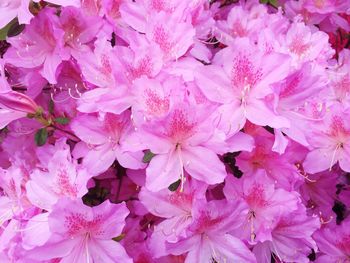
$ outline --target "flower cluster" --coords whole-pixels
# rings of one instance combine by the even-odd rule
[[[350,262],[350,162],[350,49],[350,0],[239,0],[235,1],[181,0],[1,0],[0,9],[0,96],[0,262],[37,263],[111,263],[178,263],[323,262]]]

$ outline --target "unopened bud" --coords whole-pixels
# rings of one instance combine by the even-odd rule
[[[0,93],[0,105],[1,107],[9,109],[22,112],[34,114],[38,112],[40,108],[31,98],[24,94],[15,91],[11,91]]]

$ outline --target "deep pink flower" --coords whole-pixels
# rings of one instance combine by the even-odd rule
[[[228,200],[243,199],[249,208],[243,215],[243,227],[236,232],[242,239],[250,241],[253,244],[258,241],[263,242],[267,240],[271,240],[271,233],[279,219],[281,217],[296,210],[300,201],[297,192],[287,192],[286,190],[279,188],[275,188],[274,182],[269,179],[263,170],[259,170],[254,174],[246,175],[241,179],[237,179],[232,176],[226,178],[224,190],[225,195]]]
[[[318,127],[318,128],[312,131],[308,139],[312,148],[311,152],[307,155],[303,164],[305,171],[310,173],[314,173],[332,169],[333,165],[339,162],[340,167],[345,171],[350,171],[350,128],[349,123],[344,120],[350,119],[350,113],[336,106],[331,108],[324,120]]]
[[[222,153],[221,151],[226,150],[226,152],[252,148],[252,140],[243,136],[234,137],[231,141],[239,141],[240,138],[244,142],[237,145],[225,143],[225,136],[220,136],[215,133],[215,121],[213,116],[207,115],[208,107],[196,106],[187,102],[177,102],[164,118],[149,121],[140,127],[136,127],[136,132],[129,137],[129,147],[132,149],[149,149],[155,154],[146,170],[147,175],[146,180],[146,188],[152,191],[157,191],[165,188],[180,178],[183,186],[185,179],[184,170],[192,177],[198,180],[210,184],[221,183],[226,176],[226,172],[216,153]],[[217,146],[218,140],[223,147],[219,152]]]
[[[15,18],[18,17],[18,19],[19,23],[24,24],[29,24],[30,21],[33,16],[30,12],[29,9],[29,0],[5,0],[1,2],[0,7],[0,30],[4,27]]]
[[[67,7],[62,10],[59,18],[60,26],[63,31],[64,29],[64,39],[65,45],[70,50],[72,55],[76,57],[81,56],[77,52],[85,53],[90,51],[88,44],[94,40],[99,31],[102,26],[102,20],[100,17],[90,16],[86,16],[80,9],[73,7]]]
[[[317,259],[317,263],[336,262],[345,262],[349,260],[350,254],[350,226],[349,228],[350,221],[345,219],[340,226],[333,224],[328,225],[314,234],[314,238],[316,241],[320,251],[320,255]]]
[[[178,190],[174,192],[165,189],[155,193],[150,191],[145,188],[142,189],[139,195],[140,200],[149,212],[159,217],[165,218],[165,220],[159,223],[155,228],[152,234],[149,245],[152,253],[156,258],[167,255],[166,244],[167,241],[174,243],[180,238],[186,236],[185,230],[192,222],[192,210],[196,200],[203,198],[206,189],[206,185],[191,179],[186,184],[182,192]]]
[[[24,31],[19,35],[8,40],[11,45],[5,55],[6,62],[18,67],[31,68],[41,67],[40,74],[51,83],[56,83],[56,69],[61,62],[68,59],[69,55],[64,47],[63,36],[64,38],[64,31],[60,28],[58,18],[55,14],[56,9],[50,8],[45,8],[33,19],[30,25],[26,27]]]
[[[130,113],[127,111],[120,115],[116,115],[109,113],[99,118],[97,115],[81,115],[75,119],[72,124],[72,128],[76,135],[84,141],[75,147],[75,156],[84,157],[83,165],[87,168],[90,173],[97,174],[106,171],[113,163],[117,159],[120,164],[124,167],[136,169],[144,168],[145,164],[141,162],[143,155],[142,151],[136,152],[130,152],[125,149],[125,141],[133,129],[131,124]]]
[[[316,243],[311,236],[320,226],[319,218],[315,217],[308,217],[304,207],[300,205],[297,210],[290,214],[287,214],[281,218],[275,227],[272,231],[272,240],[259,243],[254,247],[253,252],[260,262],[265,263],[271,262],[271,253],[273,253],[273,257],[280,262],[309,262],[309,258],[307,256],[311,253],[311,249],[317,250]]]
[[[248,209],[242,202],[238,201],[217,200],[208,202],[201,200],[193,209],[194,218],[193,222],[188,228],[187,235],[176,242],[168,242],[167,247],[170,252],[175,255],[179,255],[188,252],[185,263],[199,262],[205,262],[213,260],[219,261],[232,260],[239,262],[256,262],[255,258],[245,244],[237,238],[229,233],[231,231],[240,227],[242,222],[242,217]]]
[[[129,212],[124,204],[111,204],[108,200],[100,205],[92,208],[84,205],[80,199],[73,200],[69,199],[60,199],[60,201],[54,205],[53,209],[48,218],[49,230],[52,234],[52,238],[44,245],[33,250],[28,253],[30,258],[38,260],[47,260],[61,257],[61,261],[73,262],[83,259],[87,262],[117,262],[132,262],[122,246],[117,242],[111,239],[118,236],[122,233],[125,223],[125,219]]]
[[[244,125],[247,120],[258,125],[268,125],[275,128],[290,127],[288,120],[276,114],[273,108],[269,106],[265,100],[266,95],[273,94],[271,84],[281,80],[286,77],[289,71],[289,60],[287,56],[277,53],[272,53],[267,55],[258,50],[256,46],[252,44],[246,39],[237,39],[234,44],[235,48],[225,48],[217,54],[213,60],[213,65],[199,67],[196,77],[196,81],[198,85],[209,100],[222,104],[221,108],[223,124],[228,131],[233,132],[240,130]]]
[[[300,147],[296,147],[291,143],[288,145],[284,154],[279,154],[271,150],[274,148],[274,139],[272,135],[264,129],[260,127],[249,128],[245,127],[246,132],[252,135],[255,141],[255,148],[250,152],[242,152],[236,159],[236,164],[243,173],[248,174],[252,174],[261,169],[265,170],[268,177],[274,181],[277,186],[282,187],[287,190],[293,190],[303,178],[299,173],[295,163],[298,159],[300,161],[304,158],[306,149],[303,152]],[[302,155],[298,158],[296,153],[296,151]],[[251,130],[255,128],[255,131]]]
[[[45,168],[48,171],[42,171],[42,168],[34,170],[30,175],[30,179],[26,184],[26,189],[28,198],[32,204],[42,209],[49,211],[59,198],[64,197],[69,197],[73,199],[82,197],[87,191],[87,182],[91,177],[87,171],[78,167],[76,160],[72,159],[69,147],[66,143],[64,138],[56,142],[55,151],[48,162]]]

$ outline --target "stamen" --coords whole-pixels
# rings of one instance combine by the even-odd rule
[[[248,215],[248,220],[250,223],[250,241],[253,242],[254,242],[256,237],[254,225],[255,213],[254,211],[250,211]]]
[[[325,220],[322,215],[322,214],[321,210],[319,213],[320,217],[320,222],[322,225],[330,223],[333,219],[333,216],[330,216],[328,220]]]
[[[336,154],[338,150],[338,149],[342,147],[342,143],[337,143],[336,147],[333,153],[329,169],[329,171],[331,171],[333,166],[335,163]]]
[[[176,147],[177,154],[180,162],[181,170],[181,174],[180,178],[181,182],[180,191],[182,193],[184,189],[184,184],[186,179],[184,173],[184,167],[182,158],[181,153],[181,146],[178,144]]]
[[[310,179],[308,174],[304,171],[300,163],[296,163],[295,166],[297,167],[299,175],[302,175],[300,176],[304,177],[304,179],[312,183],[314,183],[318,181],[316,180]]]

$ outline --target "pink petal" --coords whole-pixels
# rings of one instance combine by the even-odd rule
[[[182,150],[182,155],[184,167],[187,172],[194,178],[201,181],[211,184],[221,183],[227,175],[225,169],[224,164],[221,162],[216,153],[204,147],[200,146],[192,147],[188,146]]]
[[[195,80],[201,90],[208,99],[215,102],[224,103],[228,103],[233,100],[233,96],[230,90],[231,85],[228,78],[220,67],[212,65],[206,66],[199,67],[197,71],[195,76]]]
[[[146,188],[152,191],[158,191],[167,188],[171,184],[175,182],[180,179],[181,173],[183,168],[180,163],[178,155],[174,151],[167,154],[160,154],[153,157],[149,165],[146,170]]]
[[[93,260],[90,262],[116,263],[114,262],[132,263],[133,261],[128,255],[125,250],[118,242],[111,240],[100,240],[92,239],[89,243],[89,252]],[[73,262],[75,261],[71,261],[69,262]]]

